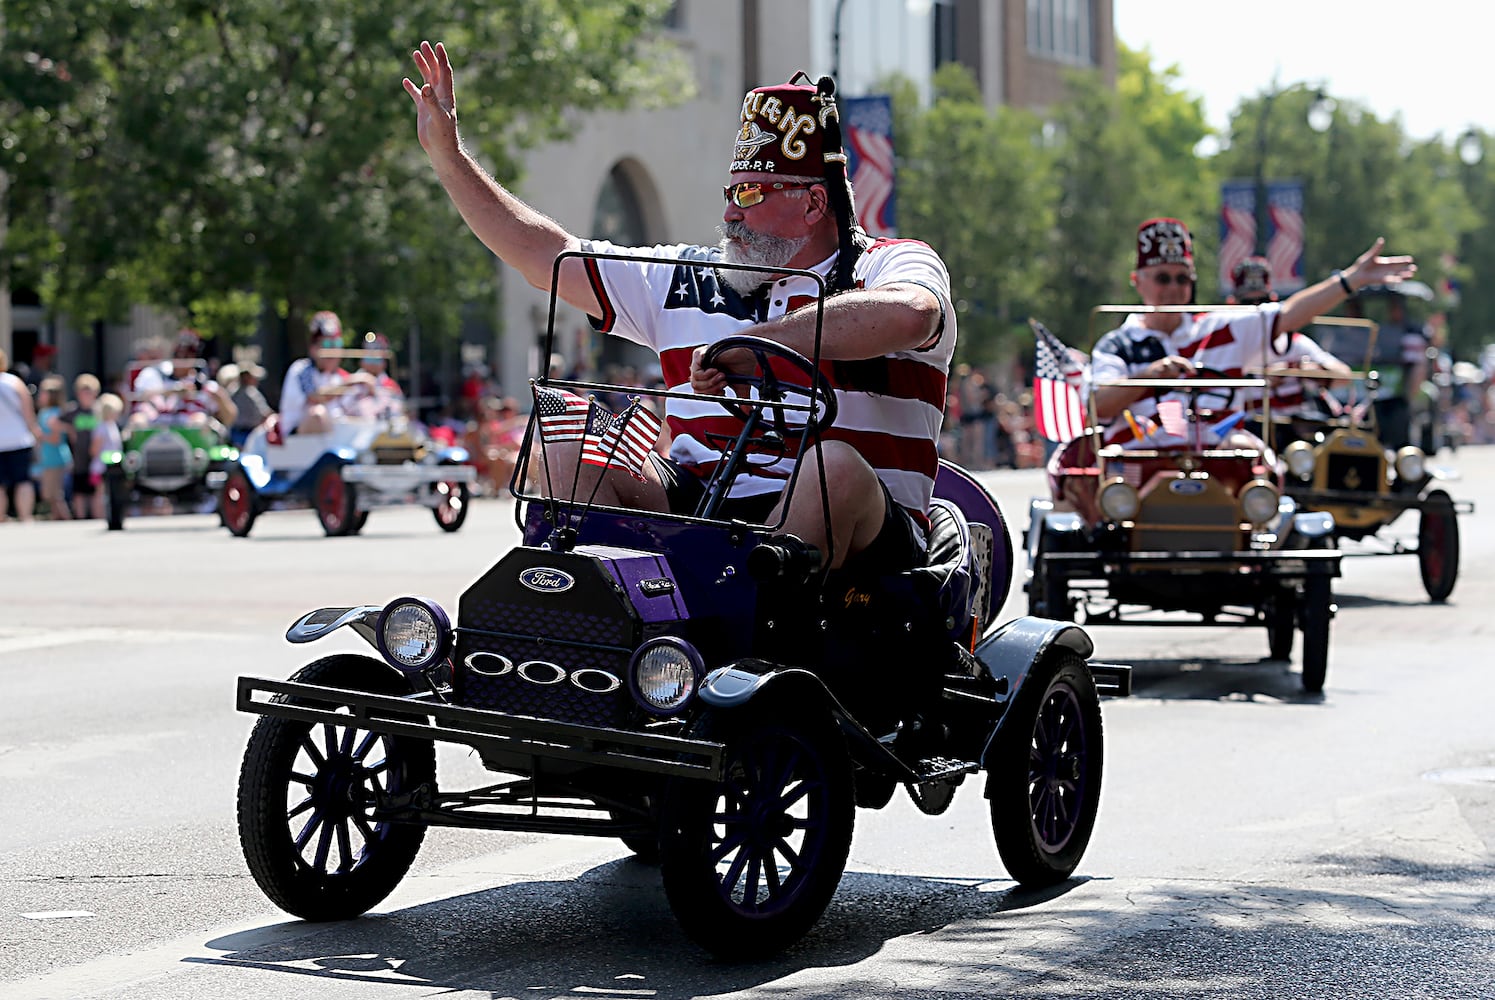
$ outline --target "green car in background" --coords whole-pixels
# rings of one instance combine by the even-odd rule
[[[175,512],[205,512],[216,507],[216,497],[226,478],[226,469],[237,462],[239,452],[213,426],[163,422],[124,431],[123,450],[102,455],[107,529],[122,530],[127,510],[148,504],[159,498]]]

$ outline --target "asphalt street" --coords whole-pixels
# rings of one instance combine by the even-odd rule
[[[310,511],[270,512],[241,541],[203,515],[134,518],[120,534],[93,523],[0,525],[0,996],[19,997],[652,997],[1302,997],[1495,997],[1495,677],[1488,654],[1495,594],[1495,448],[1468,448],[1438,461],[1460,471],[1449,491],[1479,508],[1462,519],[1463,573],[1448,604],[1428,605],[1411,556],[1346,558],[1324,695],[1302,696],[1295,665],[1268,659],[1261,629],[1094,627],[1098,658],[1135,665],[1136,695],[1104,703],[1108,757],[1100,820],[1076,878],[1046,894],[1018,891],[997,860],[979,781],[968,782],[944,816],[924,817],[901,794],[887,810],[860,813],[848,871],[825,917],[805,942],[770,962],[726,966],[699,952],[676,928],[654,870],[609,840],[432,830],[412,875],[369,917],[317,926],[290,919],[265,900],[243,866],[234,825],[234,784],[252,718],[233,711],[236,676],[284,677],[321,652],[362,646],[351,634],[306,649],[283,642],[284,629],[305,610],[423,594],[454,608],[460,591],[516,541],[510,502],[480,499],[461,533],[442,534],[425,509],[376,510],[361,538],[324,539]],[[984,474],[1018,532],[1043,480],[1032,471]],[[442,751],[442,776],[482,773],[462,752]],[[1024,612],[1020,565],[1004,618]],[[1416,534],[1410,517],[1389,534]]]

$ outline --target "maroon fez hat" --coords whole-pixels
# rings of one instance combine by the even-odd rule
[[[844,164],[845,156],[840,144],[838,121],[833,131],[831,120],[838,115],[834,101],[823,97],[816,85],[794,82],[805,75],[800,71],[788,83],[757,88],[748,92],[743,101],[740,126],[735,139],[731,171],[773,173],[792,176],[825,177],[828,158]],[[828,150],[827,137],[833,147]]]
[[[1184,264],[1193,268],[1192,240],[1187,227],[1178,219],[1164,217],[1149,219],[1138,227],[1136,269],[1163,264]]]

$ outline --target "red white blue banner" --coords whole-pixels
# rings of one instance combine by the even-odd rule
[[[1273,180],[1266,184],[1267,208],[1266,256],[1271,266],[1273,290],[1282,298],[1304,287],[1304,225],[1303,212],[1304,196],[1302,180]],[[1232,180],[1222,183],[1220,228],[1219,287],[1222,298],[1232,292],[1231,270],[1243,259],[1256,253],[1256,184],[1250,180]]]
[[[848,156],[847,171],[855,192],[857,215],[866,232],[875,238],[896,236],[895,165],[891,97],[886,94],[866,97],[847,98],[840,101],[843,138]]]

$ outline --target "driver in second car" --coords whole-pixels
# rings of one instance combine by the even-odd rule
[[[827,278],[820,366],[837,390],[839,417],[814,454],[797,456],[806,463],[793,496],[782,495],[796,456],[752,455],[750,473],[735,480],[724,516],[764,521],[788,507],[784,530],[817,548],[829,566],[885,573],[923,564],[948,369],[957,336],[947,270],[933,249],[915,240],[870,240],[857,224],[830,78],[758,88],[746,94],[737,126],[719,246],[623,247],[573,236],[498,185],[464,150],[457,134],[451,67],[444,46],[425,43],[413,54],[424,84],[404,83],[417,108],[417,134],[449,196],[479,239],[537,288],[550,291],[553,261],[564,251],[591,250],[643,257],[644,261],[570,257],[560,267],[557,296],[589,314],[595,327],[657,351],[665,383],[673,391],[720,395],[731,372],[745,373],[746,352],[727,352],[712,371],[699,367],[704,348],[735,334],[765,338],[808,356],[814,352],[817,283],[784,269],[809,269]],[[669,397],[665,408],[672,439],[669,458],[645,463],[641,480],[617,469],[582,465],[578,492],[606,505],[691,512],[720,454],[707,435],[732,437],[741,425],[715,402]],[[578,467],[565,450],[551,449],[550,468],[558,472]],[[827,497],[835,550],[828,553],[822,495]],[[755,265],[755,272],[718,267],[718,262]]]
[[[1267,302],[1253,308],[1205,312],[1149,312],[1129,315],[1121,326],[1100,338],[1090,356],[1095,417],[1104,427],[1104,444],[1158,447],[1185,443],[1184,437],[1170,433],[1158,423],[1158,402],[1151,388],[1107,384],[1128,379],[1171,379],[1192,377],[1201,369],[1211,369],[1229,378],[1241,378],[1246,369],[1287,358],[1292,334],[1366,286],[1379,283],[1392,284],[1413,276],[1417,267],[1410,256],[1380,256],[1385,240],[1379,239],[1349,267],[1297,292],[1282,303]],[[1137,234],[1137,264],[1130,278],[1145,306],[1184,306],[1194,302],[1196,276],[1190,232],[1179,219],[1156,217],[1141,224]]]

